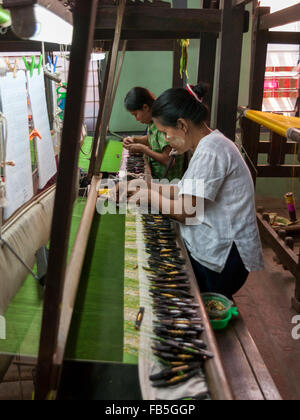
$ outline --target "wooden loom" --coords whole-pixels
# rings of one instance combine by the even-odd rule
[[[103,155],[104,145],[109,119],[110,99],[113,89],[116,66],[117,56],[121,39],[151,39],[160,38],[173,39],[187,37],[199,38],[199,25],[201,31],[210,32],[220,32],[222,19],[237,23],[231,27],[236,28],[236,33],[230,32],[230,40],[224,36],[223,46],[233,41],[231,37],[235,37],[240,49],[237,53],[237,59],[235,69],[239,75],[242,36],[244,27],[244,5],[239,6],[228,16],[217,10],[178,10],[159,7],[160,2],[154,2],[155,6],[151,7],[134,3],[126,5],[125,1],[120,1],[117,8],[112,2],[92,1],[89,5],[84,2],[77,2],[74,12],[74,40],[71,55],[68,102],[66,108],[65,125],[63,134],[60,171],[58,176],[56,202],[55,204],[48,273],[39,361],[38,365],[36,399],[45,399],[49,395],[49,391],[57,389],[63,360],[64,345],[57,347],[57,337],[60,336],[59,320],[64,318],[64,313],[51,313],[50,307],[57,307],[62,300],[62,292],[68,287],[65,276],[66,244],[69,232],[71,208],[66,209],[64,192],[74,185],[74,178],[72,169],[67,167],[67,162],[74,168],[77,162],[78,150],[69,156],[68,137],[70,141],[70,130],[75,120],[82,118],[82,102],[84,81],[86,77],[86,64],[83,71],[80,75],[76,74],[77,61],[80,56],[82,69],[82,55],[86,57],[87,64],[94,36],[98,39],[110,39],[114,37],[111,53],[111,59],[107,79],[107,86],[99,116],[95,138],[95,144],[90,174],[95,174],[92,183],[96,183]],[[91,194],[88,200],[86,213],[83,223],[88,225],[86,229],[82,229],[84,238],[88,238],[89,224],[87,220],[91,221],[95,206],[95,197]],[[73,273],[72,286],[75,292],[80,275],[80,264]],[[233,98],[232,108],[236,110],[237,102],[237,87],[235,96],[232,88],[230,97]],[[77,245],[83,253],[82,239],[78,238]],[[74,88],[81,93],[80,98],[75,98],[73,91]],[[232,82],[227,73],[220,73],[220,79],[226,77]],[[73,251],[75,261],[77,252],[76,243]],[[76,144],[77,135],[73,135],[72,144]],[[141,29],[138,25],[142,18],[143,24]],[[68,329],[66,325],[65,340],[66,341]],[[82,16],[86,16],[87,20],[83,23]],[[226,87],[226,82],[220,84]],[[163,34],[160,27],[164,27]],[[181,28],[180,33],[177,28]]]
[[[286,8],[270,15],[270,8],[263,7],[257,8],[255,17],[253,38],[252,42],[253,48],[252,54],[253,58],[250,79],[250,92],[248,109],[240,109],[242,116],[241,122],[243,146],[246,152],[246,160],[254,181],[259,177],[278,177],[285,178],[293,176],[300,177],[300,165],[295,163],[291,165],[285,164],[285,155],[298,153],[299,160],[299,119],[287,118],[260,112],[262,109],[267,52],[268,44],[291,44],[300,45],[300,33],[268,31],[273,28],[300,20],[299,19],[300,4]],[[289,269],[296,279],[296,290],[292,302],[294,309],[300,312],[300,291],[299,258],[274,231],[259,212],[257,216],[262,237],[267,241],[282,263]],[[261,125],[272,131],[270,141],[260,141],[260,131]],[[258,164],[258,153],[264,153],[268,155],[268,163],[264,165]]]
[[[37,374],[36,399],[51,398],[52,392],[58,390],[65,348],[88,236],[95,209],[96,193],[96,186],[101,176],[100,171],[111,108],[110,100],[114,86],[117,58],[121,40],[128,40],[128,46],[142,39],[146,43],[156,39],[164,39],[193,38],[198,39],[201,31],[201,57],[205,56],[212,42],[216,42],[216,36],[221,33],[221,47],[218,59],[218,68],[217,81],[219,86],[216,104],[215,123],[228,137],[235,138],[235,114],[237,107],[238,85],[241,57],[242,37],[249,16],[243,11],[247,1],[222,0],[222,10],[216,9],[170,9],[162,2],[157,1],[151,6],[131,1],[126,5],[124,0],[119,1],[118,7],[113,1],[77,1],[74,12],[74,39],[71,55],[69,89],[67,101],[59,171],[51,237],[51,244],[44,309],[44,314]],[[78,146],[83,112],[83,103],[89,58],[94,38],[98,40],[112,39],[110,59],[102,99],[95,138],[90,175],[93,188],[87,202],[85,212],[72,253],[71,261],[66,268],[66,257],[72,207],[72,196],[79,150]],[[218,358],[210,376],[212,383],[213,397],[217,399],[232,399],[232,394],[226,380],[220,389],[220,378],[225,378],[221,363]],[[237,52],[233,58],[226,53],[234,43]],[[131,48],[142,48],[140,43]],[[208,76],[211,82],[213,72]],[[142,29],[139,23],[142,19],[143,23]],[[82,72],[77,71],[80,66]],[[208,67],[205,74],[209,73]],[[205,2],[206,8],[209,3]]]

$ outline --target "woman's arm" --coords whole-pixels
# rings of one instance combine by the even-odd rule
[[[144,136],[132,136],[128,137],[123,140],[123,144],[125,148],[129,149],[131,146],[139,144],[142,145],[149,146],[148,135]]]
[[[187,220],[192,218],[196,216],[196,206],[197,198],[189,196],[181,196],[176,199],[171,199],[167,198],[163,195],[157,192],[151,192],[151,198],[150,202],[152,207],[153,206],[157,209],[163,214],[165,214],[169,216],[173,219],[183,224],[185,224]]]
[[[155,152],[151,149],[150,148],[147,150],[145,152],[146,155],[152,158],[163,165],[167,167],[170,160],[170,154],[172,150],[173,149],[169,146],[166,146],[161,153],[157,152]],[[175,161],[174,160],[173,166],[175,165]]]
[[[155,191],[159,192],[163,197],[168,198],[171,200],[178,200],[179,189],[178,185],[172,184],[166,184],[154,183],[151,181],[148,182],[148,187]]]
[[[169,186],[169,192],[171,192],[170,196],[165,194],[168,193],[168,186],[163,186],[159,184],[152,184],[147,188],[137,191],[137,197],[140,202],[141,206],[147,208],[151,207],[151,210],[155,210],[170,217],[179,222],[185,224],[187,220],[194,218],[197,214],[197,209],[198,201],[197,197],[185,195],[181,196],[178,196],[178,187],[174,186]]]
[[[168,164],[170,160],[171,147],[169,146],[165,147],[162,153],[153,151],[150,147],[143,144],[140,144],[132,143],[126,148],[132,153],[143,153],[149,157],[152,158],[161,164],[167,167]],[[173,165],[173,167],[175,163],[174,161]]]

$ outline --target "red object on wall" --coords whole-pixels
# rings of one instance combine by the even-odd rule
[[[278,80],[265,80],[264,87],[265,90],[273,89],[277,89],[279,88],[279,84]]]
[[[267,73],[273,73],[273,75],[266,75],[264,87],[264,98],[297,98],[299,94],[299,78],[290,75],[281,76],[277,74],[281,72],[295,74],[295,67],[267,67],[266,70]]]

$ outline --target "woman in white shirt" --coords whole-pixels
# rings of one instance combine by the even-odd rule
[[[152,109],[153,120],[158,129],[166,134],[166,139],[172,148],[182,154],[192,149],[193,156],[186,172],[170,200],[170,216],[180,222],[181,233],[191,257],[192,264],[198,281],[201,292],[215,292],[231,297],[244,285],[250,272],[263,269],[263,257],[256,219],[254,185],[249,171],[236,145],[217,130],[213,131],[206,125],[208,110],[202,101],[207,89],[202,85],[196,86],[187,85],[187,89],[170,89],[163,93],[155,102]],[[202,223],[187,223],[191,217],[186,210],[188,201],[196,205],[201,199],[204,210]],[[161,212],[166,202],[163,186],[159,190],[152,186],[152,192],[146,195]],[[202,180],[205,188],[198,188],[195,180]],[[180,213],[176,209],[181,198]]]

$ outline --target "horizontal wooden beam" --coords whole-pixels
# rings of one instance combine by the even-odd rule
[[[200,38],[200,32],[220,32],[221,28],[221,11],[210,9],[174,9],[150,7],[127,7],[125,13],[121,37],[123,39],[134,39],[138,38],[149,39],[164,39],[189,38]],[[116,6],[101,6],[98,8],[95,39],[102,40],[113,38],[116,21]]]
[[[296,142],[291,142],[287,141],[286,143],[282,144],[282,153],[285,154],[289,154],[293,155],[295,152],[295,145],[296,147],[296,153],[298,149],[298,144],[294,143]],[[271,145],[271,142],[269,141],[260,141],[259,144],[259,150],[258,148],[259,153],[265,154],[269,154]]]
[[[32,52],[37,51],[41,51],[41,42],[29,40],[25,40],[17,37],[10,28],[7,33],[0,36],[0,52],[25,52],[29,51]],[[60,45],[58,44],[51,43],[45,42],[45,51],[60,51]],[[70,51],[71,46],[68,46],[68,47]]]
[[[265,30],[285,25],[291,23],[296,22],[300,20],[300,3],[298,3],[298,4],[271,14],[267,15],[261,17],[260,25],[259,29],[261,30]]]
[[[300,165],[280,165],[273,167],[275,166],[265,165],[258,165],[257,168],[258,172],[257,176],[259,177],[274,178],[290,178],[295,177],[299,178],[300,176]]]
[[[293,44],[300,45],[300,32],[284,32],[270,31],[268,34],[268,43],[273,44]]]
[[[25,41],[21,40],[17,41],[2,41],[0,37],[0,51],[6,53],[15,52],[41,52],[41,44],[40,42],[30,41]],[[59,44],[55,44],[45,43],[45,50],[48,51],[60,51],[60,46]]]
[[[152,39],[134,39],[128,41],[126,50],[129,51],[173,51],[174,44],[174,40],[165,39],[161,40]],[[104,51],[109,51],[110,46],[110,42],[106,41],[105,40],[103,47]],[[120,51],[121,49],[121,44],[119,49]]]
[[[179,29],[172,31],[168,31],[166,32],[162,30],[161,31],[155,30],[150,31],[144,30],[125,30],[123,29],[121,33],[121,40],[129,40],[146,39],[150,40],[177,39],[187,38],[192,39],[200,39],[201,33],[200,29],[197,33],[190,31],[185,30],[185,31]],[[95,40],[109,40],[113,39],[114,33],[114,29],[96,29],[95,34]]]

